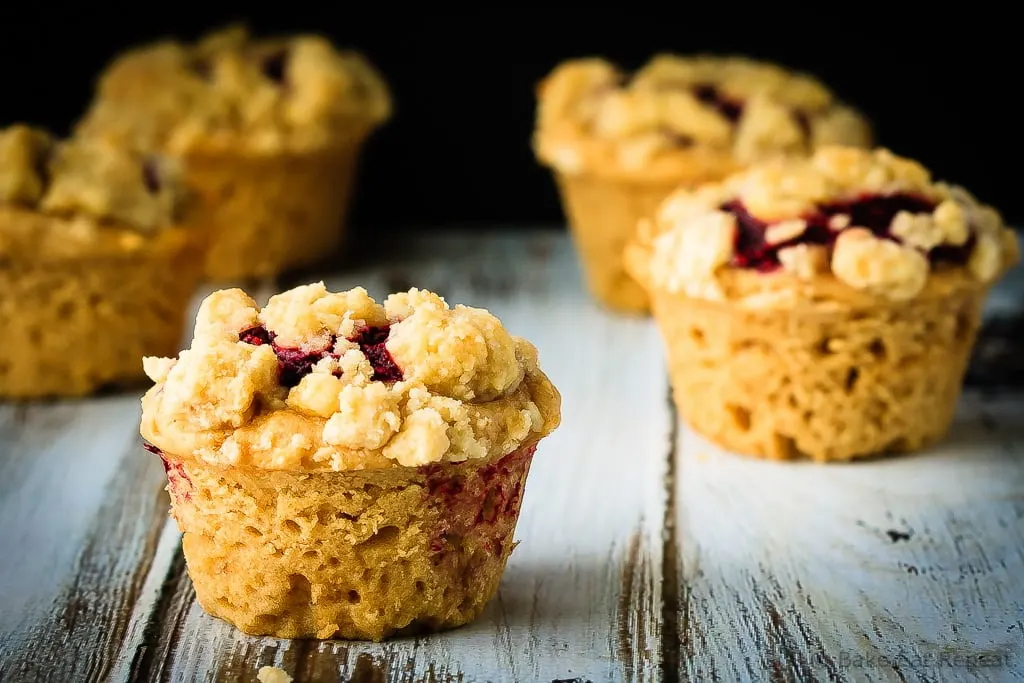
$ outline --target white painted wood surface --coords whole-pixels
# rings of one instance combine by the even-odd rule
[[[429,236],[400,242],[390,260],[337,274],[308,274],[336,289],[363,284],[377,297],[416,285],[441,292],[449,301],[490,308],[512,331],[536,342],[543,366],[563,393],[563,426],[542,444],[531,472],[513,553],[498,596],[478,621],[458,631],[379,644],[295,641],[248,637],[205,615],[194,601],[167,504],[160,461],[143,453],[137,431],[139,393],[74,402],[0,407],[0,681],[86,680],[253,681],[260,665],[279,665],[300,681],[357,681],[942,680],[1013,680],[1024,675],[1024,462],[1024,404],[1020,393],[995,398],[968,391],[952,438],[944,445],[918,457],[832,467],[758,462],[723,453],[675,423],[657,333],[652,321],[613,316],[598,309],[581,290],[571,246],[560,232]],[[1019,310],[1024,288],[1011,283],[993,301],[996,315]],[[296,283],[284,281],[257,286],[257,299]]]
[[[754,461],[722,452],[687,429],[680,432],[677,507],[682,550],[682,612],[684,649],[693,655],[684,664],[691,679],[740,680],[759,677],[759,672],[793,672],[799,680],[1019,680],[1024,677],[1024,467],[1020,461],[1024,432],[1020,401],[984,401],[973,395],[964,400],[949,441],[919,456],[827,467],[806,463],[781,464]]]

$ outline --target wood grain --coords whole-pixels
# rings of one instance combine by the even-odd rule
[[[677,489],[682,557],[682,674],[692,680],[1010,680],[1024,676],[1024,642],[1021,631],[1024,596],[1017,579],[1024,574],[1024,472],[1020,460],[1024,442],[1020,399],[999,401],[967,396],[948,442],[919,456],[837,466],[767,463],[721,452],[687,429],[679,433],[680,473]]]
[[[512,235],[462,236],[425,240],[383,266],[325,278],[332,290],[364,285],[377,297],[416,286],[440,292],[451,302],[490,308],[513,331],[538,345],[542,364],[563,394],[564,426],[542,444],[532,469],[517,534],[521,544],[512,555],[499,594],[478,621],[458,631],[380,644],[291,642],[245,636],[202,613],[178,558],[161,570],[170,581],[169,590],[135,615],[151,624],[141,641],[121,657],[122,669],[136,680],[191,680],[250,681],[260,665],[280,665],[299,681],[649,681],[658,679],[660,663],[660,573],[670,415],[665,399],[667,388],[656,332],[649,321],[621,319],[596,309],[582,293],[569,245],[558,233],[538,233],[527,240]]]
[[[84,681],[105,679],[126,631],[132,606],[139,592],[167,512],[163,470],[158,460],[144,457],[137,431],[139,395],[132,395],[87,401],[4,408],[0,418],[0,437],[4,448],[0,463],[0,593],[4,597],[0,619],[0,681]]]
[[[564,425],[544,442],[533,465],[511,560],[498,595],[478,621],[459,631],[380,644],[295,641],[248,637],[203,613],[195,601],[167,503],[160,461],[140,451],[137,392],[82,401],[0,407],[0,681],[254,681],[259,666],[280,665],[300,682],[771,680],[889,681],[1008,680],[1024,678],[1024,420],[1024,399],[1007,358],[1022,358],[1019,328],[1024,271],[998,288],[988,308],[988,325],[954,429],[948,442],[920,456],[832,467],[758,462],[720,452],[675,421],[656,329],[650,320],[617,317],[598,310],[581,289],[573,252],[564,234],[540,232],[426,236],[381,246],[386,258],[339,273],[298,273],[282,281],[244,284],[262,304],[274,291],[321,278],[334,290],[364,284],[377,297],[416,286],[437,290],[452,302],[488,307],[512,330],[538,344],[542,364],[563,394]]]

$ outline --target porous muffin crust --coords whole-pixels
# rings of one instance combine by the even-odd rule
[[[276,295],[261,309],[240,290],[225,290],[209,296],[200,307],[193,344],[177,358],[146,358],[146,371],[157,384],[143,398],[142,434],[164,461],[190,573],[203,608],[248,632],[290,637],[378,639],[409,629],[438,629],[460,625],[477,616],[496,589],[509,554],[526,476],[537,442],[559,425],[561,397],[538,367],[536,349],[527,341],[511,336],[487,310],[449,306],[434,293],[413,289],[378,304],[361,288],[333,294],[318,282]]]
[[[603,59],[578,59],[561,64],[539,86],[534,148],[539,159],[553,169],[591,294],[608,307],[623,312],[647,312],[648,302],[644,289],[632,280],[622,265],[622,253],[639,219],[650,217],[664,198],[675,189],[717,181],[755,161],[778,156],[802,156],[823,145],[835,143],[866,147],[871,141],[870,127],[861,116],[841,103],[815,78],[773,65],[736,57],[683,57],[659,54],[631,77]]]
[[[128,147],[160,150],[183,160],[187,184],[198,193],[197,226],[210,235],[205,267],[208,278],[219,281],[272,276],[289,269],[310,265],[336,256],[344,236],[344,221],[355,179],[359,155],[367,135],[391,116],[390,94],[378,73],[358,53],[337,50],[322,37],[304,35],[287,38],[252,39],[243,27],[231,27],[190,45],[167,41],[129,51],[114,61],[100,78],[94,100],[75,130],[80,136],[108,138]]]
[[[950,426],[989,286],[1020,259],[1017,239],[994,210],[977,202],[966,190],[934,181],[923,166],[880,149],[824,148],[808,160],[768,161],[719,183],[677,193],[666,200],[653,221],[643,221],[625,259],[631,273],[648,288],[667,351],[677,407],[691,427],[736,452],[772,458],[809,458],[826,461],[917,450],[942,438]]]
[[[104,386],[142,380],[139,364],[144,355],[170,353],[179,345],[185,307],[200,275],[201,244],[195,231],[184,228],[190,199],[179,184],[180,172],[172,159],[133,155],[99,141],[59,141],[42,131],[19,124],[0,131],[0,323],[5,331],[5,343],[0,351],[0,395],[19,398],[84,395]]]

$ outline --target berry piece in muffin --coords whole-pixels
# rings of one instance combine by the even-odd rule
[[[365,138],[391,115],[390,95],[382,79],[360,54],[335,49],[326,39],[310,35],[257,39],[240,27],[231,27],[191,44],[167,41],[131,50],[117,58],[100,77],[93,102],[75,129],[80,136],[112,138],[120,144],[144,150],[158,150],[182,160],[187,182],[203,199],[197,218],[212,236],[206,266],[208,276],[219,279],[265,276],[328,257],[340,244],[343,220],[358,155]]]
[[[774,458],[810,457],[819,460],[841,460],[890,452],[917,450],[943,437],[951,421],[989,287],[1020,258],[1017,240],[995,210],[982,204],[962,188],[935,181],[922,165],[886,151],[828,146],[806,159],[769,160],[723,181],[669,196],[652,221],[642,221],[635,243],[626,251],[627,267],[650,290],[668,353],[677,404],[685,419],[699,431],[734,451]]]
[[[143,399],[142,434],[167,462],[173,514],[184,533],[184,549],[198,597],[205,609],[247,632],[292,637],[379,639],[412,630],[450,628],[474,619],[495,591],[510,552],[527,472],[538,442],[559,424],[560,396],[537,365],[537,350],[527,341],[511,336],[488,311],[449,304],[432,293],[414,289],[377,303],[361,288],[332,294],[319,282],[278,294],[262,310],[239,289],[214,292],[201,306],[191,347],[175,358],[146,358],[146,371],[157,384]]]
[[[185,228],[190,202],[175,162],[164,157],[135,155],[101,141],[75,140],[59,141],[43,131],[20,125],[0,130],[0,322],[7,336],[0,352],[0,396],[23,398],[84,395],[106,386],[141,381],[141,357],[174,351],[183,330],[185,308],[201,274],[193,263],[202,256],[198,231]]]
[[[774,65],[737,57],[683,57],[660,54],[633,75],[602,59],[574,60],[560,65],[540,85],[534,147],[539,159],[554,170],[583,259],[589,285],[597,298],[617,310],[645,310],[647,295],[623,270],[620,256],[638,220],[649,216],[673,189],[721,179],[747,165],[773,157],[801,157],[824,145],[869,146],[872,137],[868,123],[813,77]]]

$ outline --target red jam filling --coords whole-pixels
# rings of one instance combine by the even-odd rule
[[[807,228],[800,236],[777,244],[768,244],[765,239],[766,229],[771,225],[751,215],[740,201],[732,201],[722,205],[721,210],[731,213],[738,221],[731,266],[763,272],[772,272],[781,266],[778,256],[780,250],[800,244],[821,245],[831,249],[840,231],[829,226],[831,217],[841,214],[850,215],[850,225],[867,228],[877,237],[900,243],[900,239],[890,232],[891,222],[899,212],[931,213],[937,205],[931,200],[920,196],[907,194],[889,195],[864,195],[853,200],[820,204],[813,213],[801,217],[807,222]],[[964,264],[973,246],[973,234],[963,246],[941,245],[927,252],[932,264],[942,263]]]
[[[265,77],[280,86],[285,85],[287,61],[288,61],[288,52],[284,49],[263,59],[261,65],[261,69]]]
[[[327,357],[339,357],[332,351],[337,338],[332,337],[328,346],[323,349],[311,351],[299,348],[281,346],[275,343],[275,335],[263,326],[256,326],[242,331],[239,335],[239,340],[255,346],[271,345],[279,362],[278,378],[281,385],[289,388],[297,385],[303,377],[311,372],[316,363]],[[364,327],[350,340],[358,345],[373,367],[373,379],[378,381],[393,382],[403,379],[402,373],[386,348],[390,326]]]
[[[725,97],[714,85],[708,84],[702,84],[693,88],[693,94],[700,101],[715,108],[720,114],[732,123],[736,123],[740,118],[742,114],[744,106],[743,102]]]
[[[403,379],[403,375],[386,347],[386,343],[390,330],[390,326],[371,326],[365,327],[358,331],[356,335],[348,340],[359,345],[361,350],[373,367],[373,380],[387,382],[395,382]]]
[[[701,102],[711,107],[733,124],[737,123],[743,115],[745,104],[742,100],[731,98],[725,95],[713,84],[701,84],[689,88],[694,96]],[[806,139],[810,139],[811,133],[811,125],[809,117],[804,111],[792,110],[791,114]],[[677,146],[687,146],[694,143],[692,138],[669,131],[663,131]]]
[[[179,497],[186,501],[191,499],[192,482],[181,463],[171,462],[163,451],[157,447],[149,443],[144,441],[143,444],[144,449],[160,457],[168,480],[168,487],[171,494],[177,500]]]
[[[494,553],[501,554],[504,549],[504,539],[514,525],[520,510],[526,470],[536,449],[535,445],[512,452],[498,461],[467,474],[451,474],[451,465],[433,464],[418,468],[426,477],[425,494],[447,512],[431,541],[431,552],[442,553],[457,545],[461,540],[471,536],[477,538]]]
[[[153,159],[146,159],[142,165],[142,173],[144,185],[149,193],[154,194],[159,192],[162,184],[159,172],[156,163]]]

